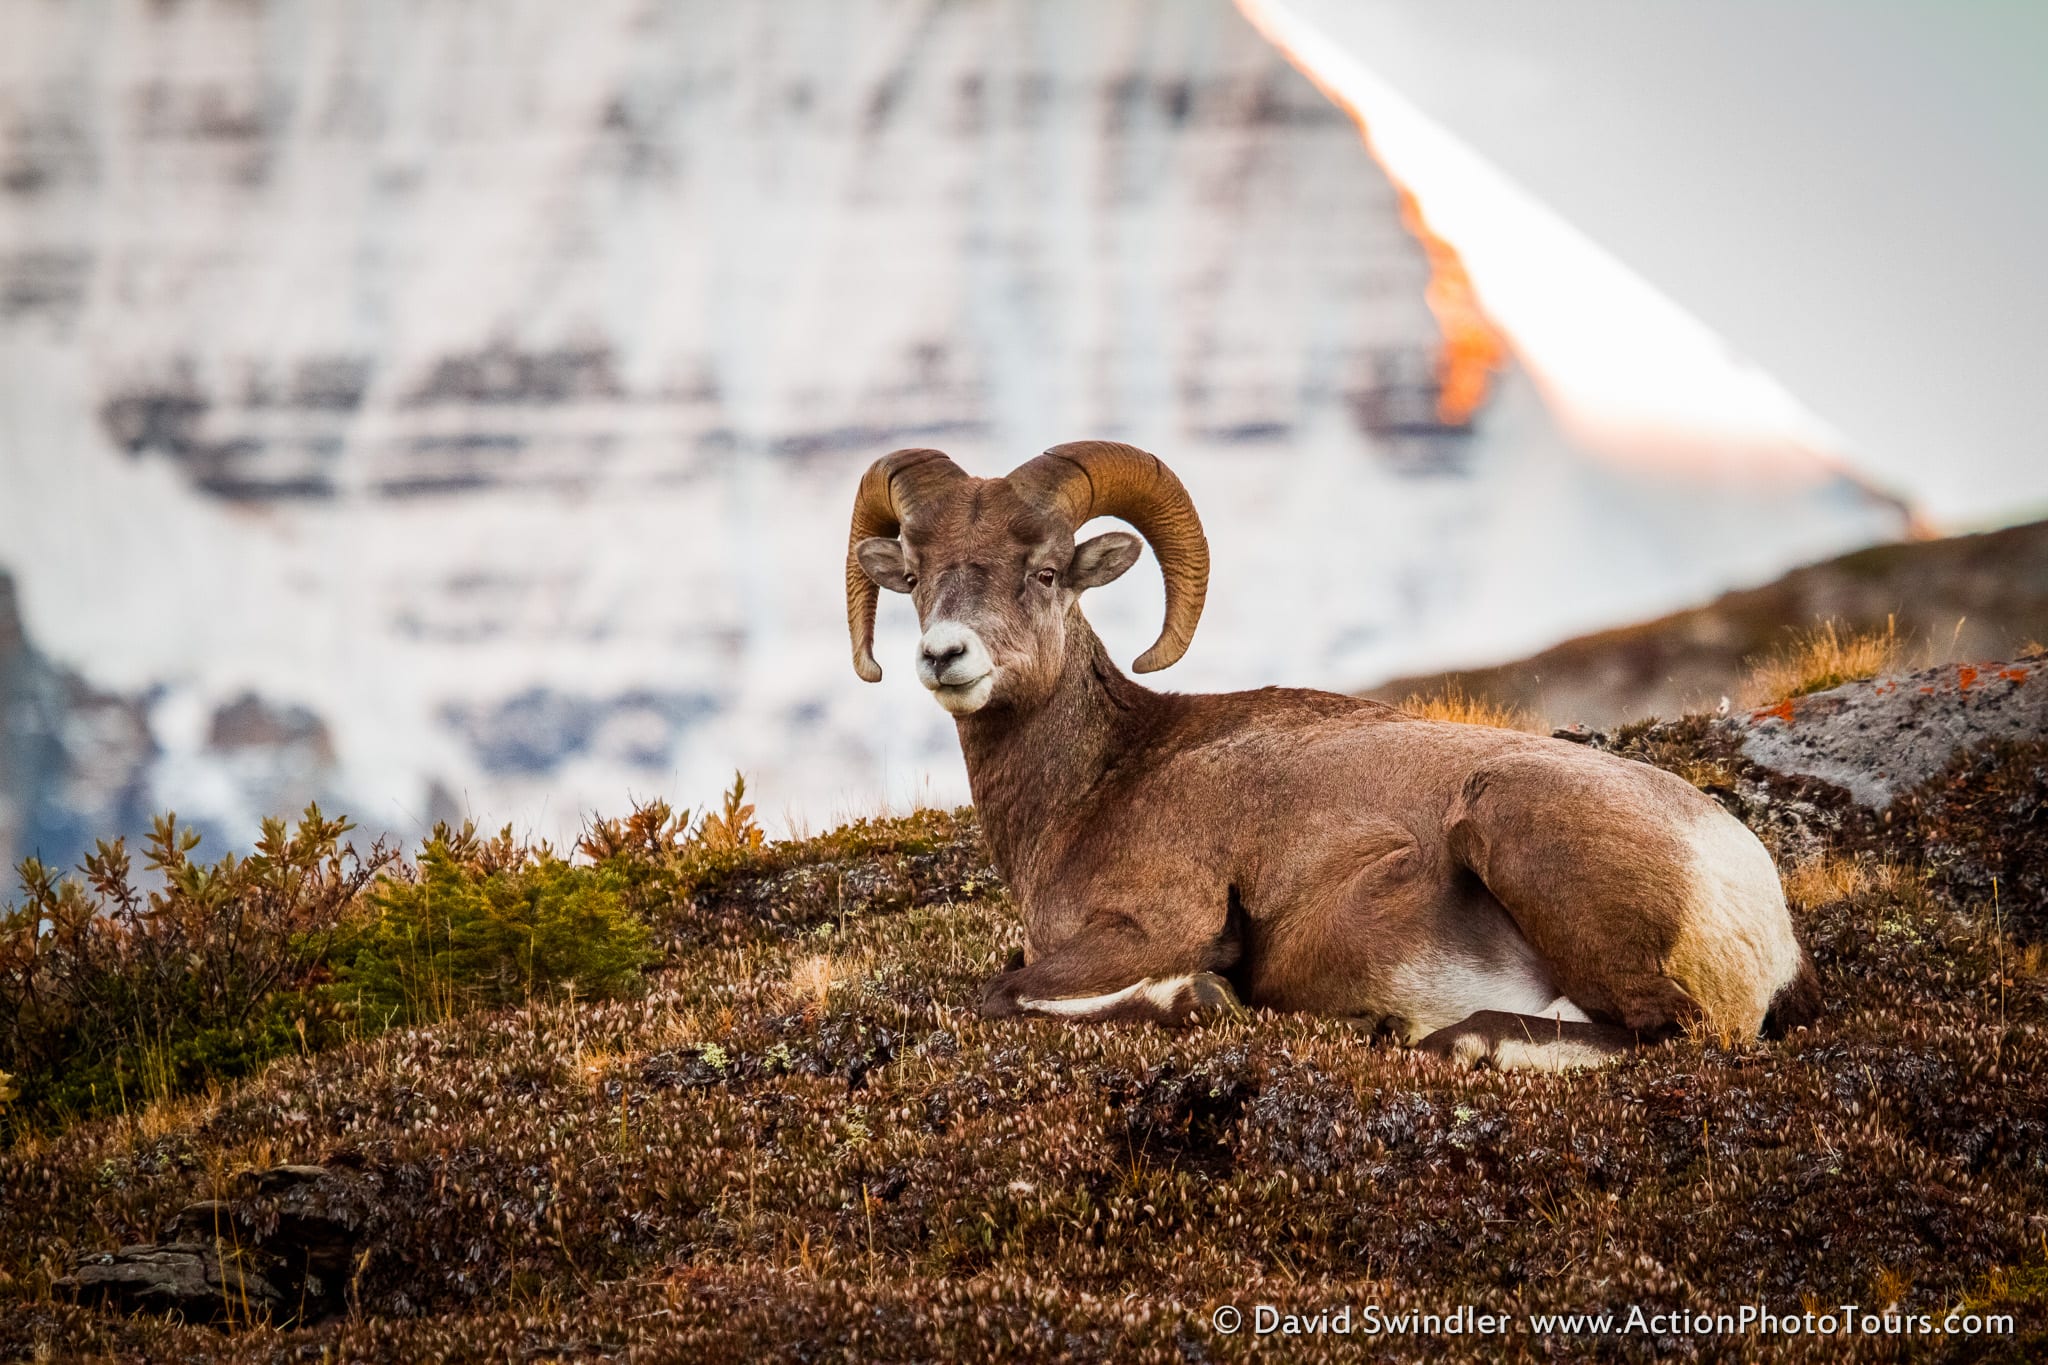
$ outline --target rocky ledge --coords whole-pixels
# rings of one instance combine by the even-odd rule
[[[1776,772],[1821,778],[1845,788],[1860,804],[1882,811],[1901,793],[1934,779],[1958,753],[1998,742],[2037,740],[2048,735],[2048,654],[2035,654],[2002,664],[1957,664],[1851,683],[1756,711],[1741,722],[1743,754]]]
[[[81,1305],[171,1313],[190,1323],[311,1322],[344,1308],[357,1245],[383,1214],[375,1182],[360,1174],[317,1165],[287,1164],[241,1174],[237,1198],[189,1203],[168,1220],[159,1240],[81,1256],[71,1274],[54,1282],[53,1289]]]

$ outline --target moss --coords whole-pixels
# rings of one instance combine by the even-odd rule
[[[2021,945],[2048,940],[2048,740],[2025,742],[1999,742],[1957,756],[1944,772],[1896,804],[1888,828],[1912,840],[1934,885],[1946,896],[2006,930]]]

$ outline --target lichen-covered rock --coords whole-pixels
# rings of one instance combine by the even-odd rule
[[[1742,722],[1741,752],[1751,760],[1777,772],[1816,777],[1845,788],[1859,803],[1881,811],[1903,792],[1927,782],[1945,769],[1956,754],[2000,741],[2048,740],[2048,655],[2032,655],[2000,664],[1957,664],[1854,682],[1759,709]]]

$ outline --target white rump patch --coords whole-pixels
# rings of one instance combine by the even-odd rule
[[[1181,976],[1141,980],[1114,992],[1090,996],[1059,998],[1020,998],[1017,1002],[1019,1009],[1059,1017],[1078,1018],[1106,1012],[1118,1005],[1135,999],[1143,1001],[1163,1011],[1169,1010],[1192,981],[1191,976]]]
[[[1739,821],[1717,808],[1704,814],[1686,833],[1692,848],[1693,893],[1672,956],[1675,977],[1701,1002],[1714,1023],[1754,1034],[1777,993],[1793,980],[1802,961],[1774,860],[1756,836]]]

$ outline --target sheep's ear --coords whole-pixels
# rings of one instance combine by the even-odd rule
[[[1077,591],[1104,585],[1117,579],[1138,560],[1143,545],[1138,536],[1127,532],[1111,531],[1092,538],[1077,546],[1065,576],[1066,586]]]
[[[855,549],[856,557],[865,575],[881,588],[907,594],[911,588],[902,547],[896,539],[887,537],[870,537],[860,542]]]

